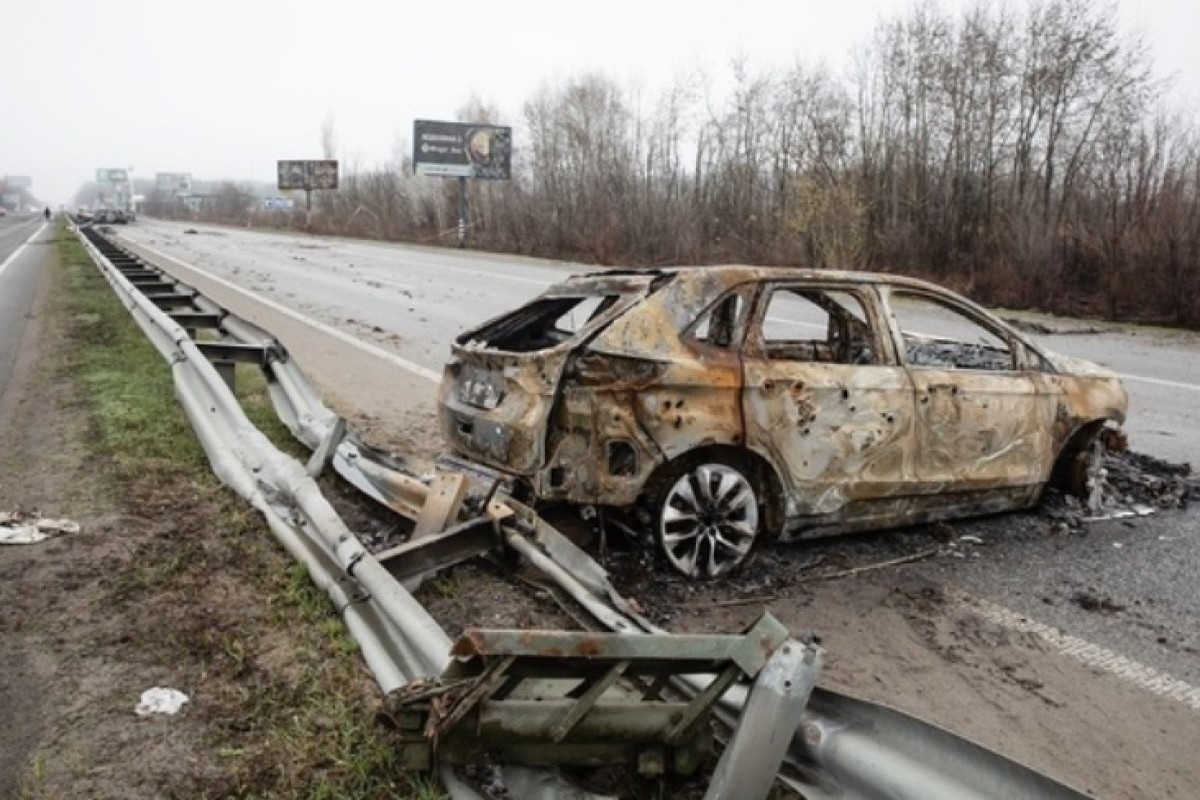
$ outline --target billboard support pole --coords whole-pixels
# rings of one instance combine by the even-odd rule
[[[467,211],[466,188],[466,178],[461,176],[458,179],[458,186],[459,190],[458,199],[458,241],[457,245],[459,249],[465,248],[467,235]]]

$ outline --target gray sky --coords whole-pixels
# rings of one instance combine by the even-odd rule
[[[66,202],[97,167],[133,166],[137,175],[151,178],[156,171],[189,171],[196,177],[273,180],[275,159],[319,157],[320,124],[329,113],[335,118],[341,158],[369,165],[385,161],[416,118],[450,118],[472,93],[497,106],[513,122],[524,100],[545,83],[593,70],[654,89],[695,68],[721,74],[733,56],[747,55],[755,66],[788,65],[796,59],[842,69],[854,44],[867,40],[879,15],[909,8],[911,0],[710,0],[703,2],[520,0],[367,1],[153,0],[7,0],[0,7],[0,173],[32,175],[35,193],[53,202]],[[1175,75],[1174,101],[1194,110],[1200,103],[1200,0],[1119,0],[1124,28],[1144,34],[1161,75]],[[957,9],[961,0],[943,0],[944,9]]]

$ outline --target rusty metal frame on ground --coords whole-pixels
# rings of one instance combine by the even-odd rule
[[[412,584],[425,574],[501,544],[512,550],[617,637],[595,641],[608,655],[655,651],[663,661],[687,650],[683,638],[655,627],[614,590],[601,566],[531,511],[504,494],[502,485],[483,472],[463,471],[462,482],[431,465],[382,453],[357,440],[322,403],[297,366],[271,336],[91,232],[80,238],[144,331],[172,365],[179,397],[219,477],[260,509],[283,545],[308,566],[315,582],[331,595],[385,692],[432,688],[432,681],[476,690],[476,701],[464,712],[487,713],[487,703],[515,677],[508,671],[529,652],[475,652],[468,638],[459,652],[467,659],[491,659],[491,665],[472,676],[467,666],[454,660],[449,638],[392,573]],[[838,797],[991,798],[1018,796],[1077,798],[1084,796],[1029,769],[902,713],[815,688],[822,655],[816,644],[774,636],[769,656],[754,670],[715,665],[707,677],[668,670],[653,697],[673,692],[687,710],[700,697],[732,733],[706,797],[763,797],[783,759],[780,779],[813,800]],[[418,524],[424,533],[382,559],[366,551],[325,500],[311,477],[328,461],[350,484]],[[600,658],[602,673],[572,665],[569,680],[532,675],[542,692],[554,685],[564,701],[535,731],[564,739],[604,705],[629,695],[633,658]],[[270,378],[270,395],[282,420],[314,454],[307,467],[281,454],[248,421],[225,382],[234,376],[229,363],[244,360],[260,365]],[[550,773],[509,765],[502,772],[509,789],[524,797],[579,797],[581,792]],[[476,797],[444,760],[438,771],[453,797]],[[219,330],[220,341],[201,350],[184,328],[189,325]],[[512,634],[481,632],[482,640],[494,644]],[[149,294],[138,291],[127,275],[152,288]],[[735,679],[756,675],[753,685]],[[437,716],[425,719],[438,730]]]

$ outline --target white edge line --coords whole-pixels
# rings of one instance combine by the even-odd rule
[[[0,273],[2,273],[9,265],[15,261],[32,241],[45,230],[50,222],[43,222],[41,226],[32,234],[0,264]]]
[[[313,319],[270,299],[251,292],[228,280],[210,273],[149,245],[127,240],[132,246],[191,270],[216,283],[272,310],[388,362],[432,382],[439,382],[441,377],[439,373],[377,346]]]
[[[1060,653],[1073,658],[1090,668],[1110,673],[1158,696],[1182,703],[1200,712],[1200,689],[1153,668],[1039,622],[983,599],[962,595],[959,600],[984,618],[1007,629],[1037,635]]]
[[[1200,385],[1142,376],[1120,373],[1117,375],[1124,380],[1139,382],[1193,391],[1200,391]]]

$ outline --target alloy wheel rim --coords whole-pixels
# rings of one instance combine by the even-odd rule
[[[675,569],[691,577],[712,577],[728,572],[744,560],[752,547],[758,528],[758,505],[754,490],[748,479],[737,470],[722,464],[702,464],[680,477],[667,493],[660,518],[660,539],[665,555]]]

